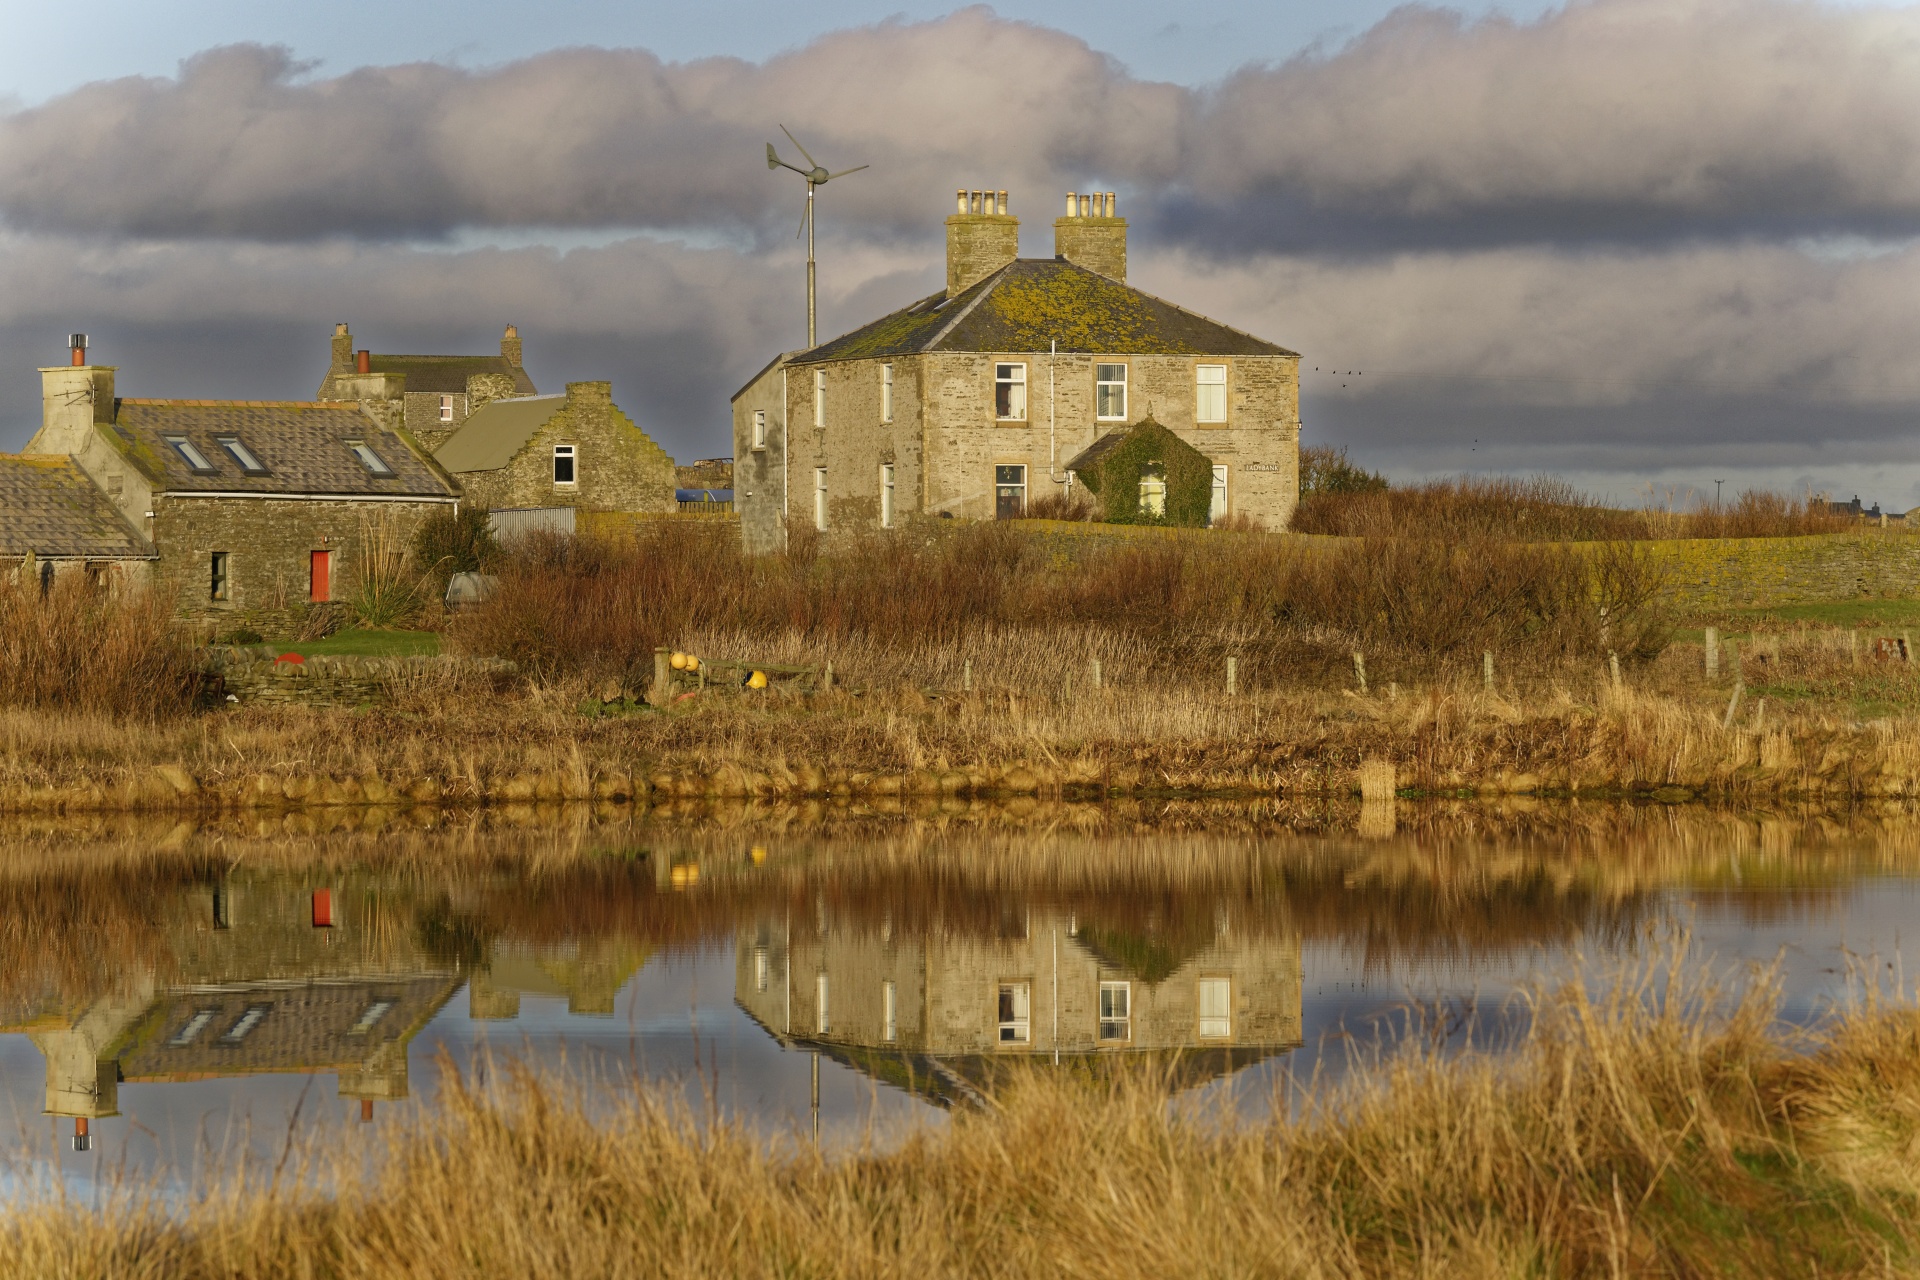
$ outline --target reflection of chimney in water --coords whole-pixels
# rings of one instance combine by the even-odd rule
[[[76,1152],[85,1152],[91,1150],[91,1137],[89,1129],[89,1119],[85,1117],[76,1117],[74,1121],[74,1132],[72,1140],[72,1149]]]
[[[360,1103],[360,1123],[371,1123],[374,1118],[374,1098],[361,1098]]]

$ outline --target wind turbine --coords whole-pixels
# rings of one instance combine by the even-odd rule
[[[816,272],[814,250],[814,189],[829,181],[868,168],[865,164],[846,170],[830,173],[812,157],[784,125],[779,126],[811,167],[805,170],[779,158],[773,144],[768,143],[766,149],[767,165],[770,170],[783,167],[801,174],[807,181],[806,207],[801,228],[807,236],[807,345],[809,349],[816,345]]]

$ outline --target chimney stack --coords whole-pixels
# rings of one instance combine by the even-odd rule
[[[369,349],[361,349],[356,353],[355,362],[355,372],[359,374],[371,374],[371,354]]]
[[[961,190],[956,192],[956,213],[947,219],[947,297],[952,298],[1013,261],[1018,257],[1018,219],[1008,214],[1008,193],[1004,190]]]
[[[86,358],[88,342],[86,334],[69,334],[70,363],[42,368],[43,408],[41,426],[22,451],[34,455],[74,455],[86,452],[97,425],[112,425],[116,415],[115,367],[88,365]]]
[[[347,322],[340,322],[335,325],[332,340],[331,373],[344,374],[351,370],[354,364],[352,339]]]
[[[522,343],[516,326],[510,324],[505,327],[501,344],[501,355],[511,365],[517,368],[522,367]]]
[[[1113,192],[1078,193],[1068,192],[1066,198],[1066,216],[1055,220],[1055,256],[1122,283],[1126,281],[1126,221],[1117,215],[1117,201]]]

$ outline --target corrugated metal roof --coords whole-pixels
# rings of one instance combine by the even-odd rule
[[[151,559],[156,555],[151,545],[140,536],[90,478],[67,457],[0,455],[0,557],[21,557],[30,553],[42,558]]]
[[[351,402],[270,402],[121,399],[114,424],[101,429],[108,440],[164,491],[378,495],[446,497],[457,492],[395,434],[382,428]],[[264,474],[249,474],[219,441],[222,436],[235,438],[264,468]],[[390,468],[389,476],[370,471],[348,446],[350,441],[363,442]],[[169,437],[185,438],[211,468],[197,471],[169,441]]]
[[[505,467],[541,427],[564,406],[566,398],[562,393],[491,401],[468,416],[458,429],[434,454],[435,461],[449,472],[455,473],[496,470]]]

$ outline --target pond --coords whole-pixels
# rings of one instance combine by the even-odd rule
[[[271,1162],[290,1139],[355,1143],[434,1101],[448,1069],[480,1074],[525,1061],[609,1099],[641,1080],[676,1087],[692,1108],[841,1148],[898,1135],[980,1100],[1008,1060],[1093,1064],[1153,1057],[1190,1093],[1251,1115],[1339,1073],[1351,1049],[1403,1034],[1412,1013],[1427,1033],[1496,1041],[1525,1016],[1517,991],[1659,949],[1689,931],[1694,964],[1780,963],[1784,1018],[1817,1018],[1863,970],[1901,980],[1900,947],[1920,930],[1920,823],[1903,809],[1839,815],[1594,805],[1311,806],[1198,804],[1051,807],[1030,802],[891,813],[822,808],[341,816],[332,831],[303,816],[244,825],[118,822],[0,827],[0,1115],[10,1183],[57,1174],[76,1193],[130,1173],[184,1186],[243,1155]]]

